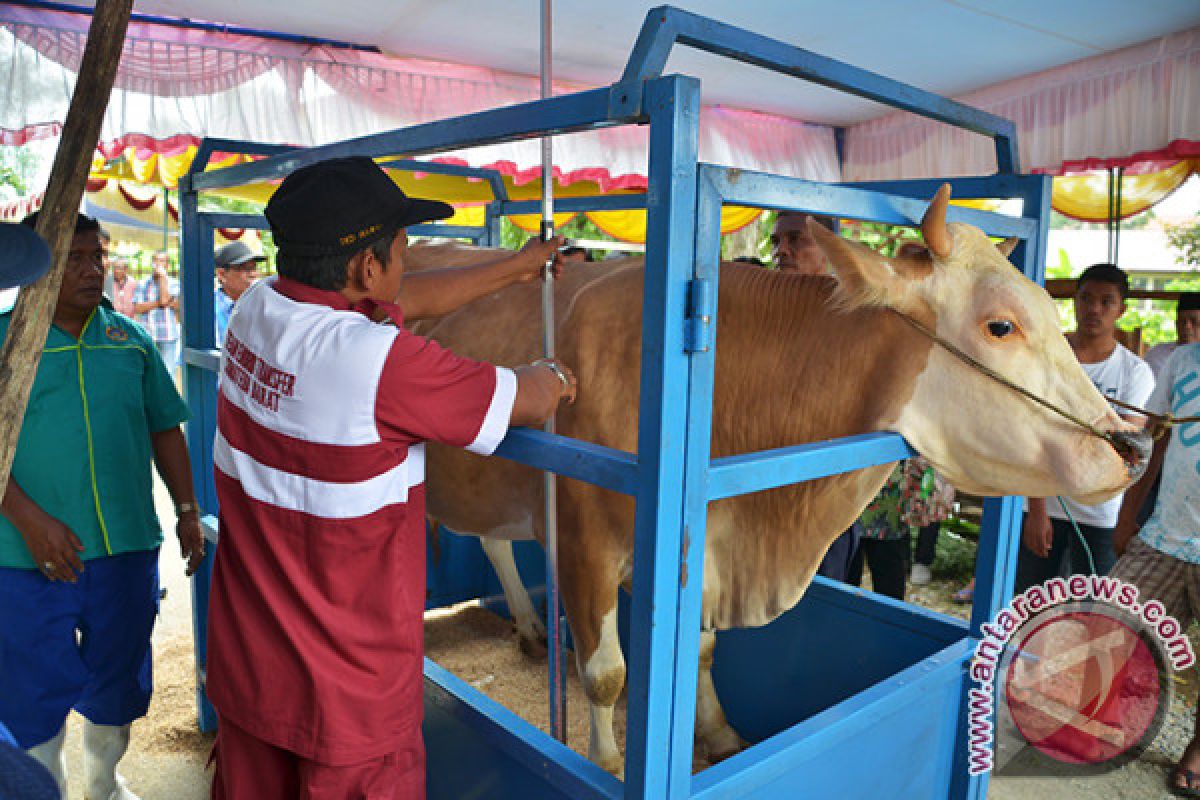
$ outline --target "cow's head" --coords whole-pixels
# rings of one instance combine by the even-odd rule
[[[945,184],[933,199],[921,225],[928,254],[892,259],[812,225],[812,234],[826,251],[839,284],[837,299],[846,307],[885,306],[916,319],[973,358],[1027,390],[1104,431],[1130,431],[1134,429],[1118,417],[1084,373],[1059,327],[1056,309],[1047,293],[1016,270],[1006,257],[1011,247],[997,247],[976,227],[944,221],[950,189]],[[982,495],[1068,496],[1086,503],[1099,502],[1125,488],[1144,468],[1144,455],[1119,454],[1112,445],[975,369],[943,347],[934,345],[908,402],[890,428],[900,433],[959,489]]]

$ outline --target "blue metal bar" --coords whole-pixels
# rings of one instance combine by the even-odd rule
[[[1011,601],[1016,575],[1023,514],[1021,499],[1013,497],[985,499],[983,521],[976,559],[974,600],[970,623],[971,644],[982,635],[981,626],[993,618]],[[1013,255],[1013,260],[1030,279],[1040,284],[1044,283],[1044,269],[1052,186],[1050,176],[1026,176],[1017,188],[1024,201],[1022,215],[1038,224],[1038,233]],[[968,769],[968,717],[965,713],[960,716],[957,748],[949,795],[952,800],[983,800],[987,793],[989,774],[970,776]],[[967,708],[971,682],[964,679],[963,708]]]
[[[621,797],[621,783],[599,767],[560,743],[426,657],[424,661],[424,677],[456,700],[451,704],[436,696],[430,699],[442,703],[442,710],[462,720],[489,742],[562,791],[565,796],[585,800],[589,798],[608,798],[616,800]]]
[[[297,149],[292,146],[271,144],[213,137],[205,137],[201,142],[187,172],[179,181],[179,188],[182,193],[192,188],[191,181],[193,176],[204,172],[212,155],[217,152],[236,153],[248,155],[275,155]]]
[[[774,39],[669,6],[660,6],[649,11],[620,81],[630,92],[636,92],[636,85],[661,74],[675,42],[704,51],[806,80],[987,136],[994,138],[999,173],[1019,173],[1015,125],[1010,121],[941,96]]]
[[[637,492],[639,470],[635,457],[629,453],[529,428],[512,428],[501,443],[495,454],[541,470],[548,470],[564,476],[581,480],[624,494],[632,495]]]
[[[637,194],[555,198],[556,212],[575,211],[641,210],[646,208],[646,195],[639,193]],[[502,213],[508,215],[537,213],[540,208],[540,201],[510,201],[501,205]]]
[[[891,433],[869,433],[832,440],[715,459],[708,477],[708,500],[717,500],[905,459],[915,454],[900,435]]]
[[[929,201],[853,188],[705,164],[701,168],[702,180],[712,180],[726,202],[754,207],[786,209],[908,226],[919,225]],[[1036,235],[1037,225],[1032,220],[952,206],[947,213],[947,221],[972,224],[993,236],[1014,236],[1025,239]]]
[[[268,158],[257,162],[194,175],[192,179],[195,189],[209,190],[280,178],[302,167],[331,158],[352,155],[379,157],[400,154],[411,157],[442,151],[531,138],[542,133],[553,135],[603,127],[645,122],[643,115],[633,113],[617,118],[610,117],[608,111],[610,89],[604,88],[510,106],[309,148]]]
[[[183,29],[191,29],[246,36],[290,42],[312,46],[330,47],[376,53],[381,52],[377,46],[351,43],[341,41],[212,22],[203,22],[190,19],[140,13],[130,14],[130,21],[143,22]],[[94,13],[94,7],[44,0],[15,0],[12,4],[26,7],[90,15]]]
[[[264,216],[260,214],[225,212],[199,212],[199,217],[213,228],[234,228],[268,230],[271,226]]]
[[[463,226],[436,224],[420,224],[406,227],[407,233],[411,236],[417,236],[447,238],[463,238],[470,239],[478,243],[488,236],[488,228],[484,226]]]
[[[696,637],[683,639],[686,652],[677,652],[684,520],[684,447],[688,440],[686,415],[678,412],[688,401],[689,362],[684,350],[684,322],[688,289],[694,266],[697,149],[700,89],[696,79],[672,76],[647,83],[646,104],[651,117],[647,235],[647,256],[644,285],[638,438],[640,477],[635,520],[626,760],[626,798],[680,798],[688,795],[692,747],[677,752],[674,744],[689,737],[693,729],[697,660]],[[676,707],[678,682],[693,692],[687,708]]]
[[[215,332],[213,227],[200,217],[197,209],[198,197],[194,191],[180,191],[181,215],[182,299],[181,307],[183,346],[189,351],[210,351],[214,348]],[[197,500],[201,508],[214,514],[218,506],[213,475],[212,444],[216,429],[217,371],[198,367],[190,358],[183,366],[184,393],[192,416],[185,428]],[[215,548],[208,548],[203,562],[191,579],[193,602],[206,609]],[[205,617],[193,614],[193,629],[197,675],[206,675],[206,633],[200,620]],[[202,680],[197,687],[198,718],[201,730],[212,731],[216,726],[216,713],[208,702]]]
[[[682,551],[675,557],[682,562],[677,574],[678,618],[674,650],[674,715],[668,752],[671,759],[665,764],[668,798],[691,796],[691,769],[694,747],[708,515],[708,479],[710,468],[720,269],[721,198],[714,188],[697,177],[694,212],[688,220],[673,214],[672,227],[682,234],[692,234],[690,259],[687,251],[670,253],[671,263],[687,260],[677,268],[689,279],[688,312],[690,323],[687,386],[683,401],[685,410]],[[685,133],[692,134],[695,123],[686,106],[675,120]],[[682,249],[683,242],[671,241],[671,246]],[[647,273],[656,266],[647,259]]]
[[[207,349],[196,349],[189,347],[184,347],[182,355],[184,364],[189,365],[215,373],[219,370],[220,360],[220,352],[217,348]]]

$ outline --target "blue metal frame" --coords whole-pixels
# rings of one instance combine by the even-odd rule
[[[187,392],[195,416],[188,432],[202,503],[214,509],[211,456],[216,378],[212,342],[212,230],[215,223],[248,226],[245,216],[198,213],[197,192],[282,177],[300,166],[342,155],[414,156],[536,136],[631,124],[650,126],[649,188],[645,196],[558,200],[560,210],[648,208],[637,454],[623,453],[534,430],[513,430],[498,450],[503,456],[635,496],[637,502],[630,644],[626,779],[623,787],[429,663],[425,674],[448,725],[461,725],[525,765],[532,783],[569,786],[567,796],[647,798],[793,796],[797,788],[844,797],[828,773],[842,738],[903,713],[926,727],[939,744],[936,763],[920,776],[948,798],[980,798],[986,790],[986,778],[967,778],[965,736],[957,727],[966,686],[965,667],[981,625],[1012,593],[1019,506],[1013,497],[987,502],[978,559],[976,601],[969,627],[862,593],[814,584],[820,603],[847,596],[871,618],[939,644],[917,663],[694,778],[691,773],[705,528],[709,501],[903,458],[911,452],[900,436],[875,434],[710,461],[721,205],[725,203],[809,211],[898,224],[916,224],[939,181],[898,181],[885,184],[834,186],[702,164],[697,161],[700,85],[694,78],[659,75],[675,41],[854,93],[993,137],[1001,173],[1015,173],[1018,161],[1012,123],[776,41],[671,8],[650,11],[622,81],[612,86],[311,148],[275,153],[255,163],[202,174],[204,161],[182,182]],[[1023,197],[1020,219],[955,207],[949,215],[997,235],[1014,235],[1024,240],[1015,257],[1028,277],[1041,279],[1050,179],[1004,174],[951,180],[956,196]],[[496,242],[500,214],[534,212],[537,203],[510,201],[496,185],[481,239]],[[421,171],[435,171],[428,162],[414,162]]]

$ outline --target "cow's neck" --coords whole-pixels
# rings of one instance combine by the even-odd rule
[[[830,278],[792,275],[736,265],[723,268],[717,351],[716,398],[717,407],[737,411],[717,415],[721,429],[714,429],[714,455],[728,455],[891,428],[914,392],[918,376],[925,368],[931,344],[894,312],[880,308],[837,311],[830,301],[835,282]]]
[[[912,393],[931,346],[895,313],[877,308],[843,312],[831,308],[832,279],[785,275],[754,268],[723,268],[718,331],[713,456],[732,455],[891,428]],[[706,559],[704,625],[717,628],[764,624],[793,605],[807,586],[830,543],[850,525],[883,484],[891,467],[885,465],[715,503],[711,513]]]

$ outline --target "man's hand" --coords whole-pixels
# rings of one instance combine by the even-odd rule
[[[197,510],[182,513],[177,522],[177,535],[179,539],[181,556],[187,561],[186,575],[190,577],[197,571],[205,555],[205,539]]]
[[[1045,514],[1032,513],[1027,514],[1023,525],[1022,538],[1026,548],[1041,558],[1045,558],[1049,556],[1053,540],[1053,528],[1049,519]]]
[[[555,276],[559,275],[561,264],[556,251],[565,244],[565,239],[560,236],[556,236],[545,242],[538,239],[531,239],[509,260],[514,281],[519,282],[528,282],[541,278],[542,270],[547,262],[553,259],[552,270]]]
[[[1136,521],[1128,521],[1121,518],[1114,529],[1113,538],[1113,545],[1115,553],[1119,557],[1123,555],[1129,543],[1138,532],[1139,528]]]
[[[577,390],[577,380],[570,369],[557,360],[543,359],[530,365],[516,368],[518,387],[510,422],[514,426],[538,426],[555,413],[558,406],[563,400],[573,404]]]
[[[84,572],[84,565],[79,554],[85,549],[83,544],[67,525],[43,511],[36,519],[19,527],[20,532],[33,559],[47,579],[53,581],[76,582],[78,574]]]

